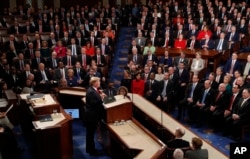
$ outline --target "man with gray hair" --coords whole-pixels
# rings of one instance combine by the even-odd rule
[[[173,152],[173,159],[183,159],[184,158],[184,154],[182,150],[178,148],[174,150],[176,151]]]
[[[177,128],[175,131],[175,138],[171,140],[166,143],[167,147],[173,149],[180,148],[189,149],[190,145],[188,141],[182,139],[182,138],[185,134],[185,130],[182,128]],[[168,154],[168,156],[172,156],[173,151],[170,151]]]

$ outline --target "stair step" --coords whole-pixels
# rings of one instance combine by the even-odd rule
[[[119,58],[119,61],[127,61],[127,58],[125,57],[121,58]]]

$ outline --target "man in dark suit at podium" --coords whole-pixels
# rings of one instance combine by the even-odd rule
[[[86,102],[85,113],[86,119],[85,117],[86,125],[86,152],[90,154],[92,156],[97,156],[101,155],[100,151],[98,151],[95,147],[95,143],[94,138],[98,123],[102,120],[104,114],[103,99],[105,95],[103,92],[101,95],[98,89],[100,86],[100,78],[96,77],[91,77],[90,82],[89,81],[90,86],[87,91],[86,96]]]

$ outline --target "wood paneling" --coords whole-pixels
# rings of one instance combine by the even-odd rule
[[[9,1],[3,0],[5,1],[1,1],[0,9],[1,13],[4,9],[5,8],[9,8],[10,6],[10,5]]]

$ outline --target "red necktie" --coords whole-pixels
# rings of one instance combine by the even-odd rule
[[[216,98],[216,103],[220,97],[222,94],[223,93],[219,92]]]
[[[228,109],[231,110],[232,110],[233,103],[234,101],[235,95],[232,95],[231,99],[230,100],[230,104]]]
[[[165,47],[168,47],[168,39],[166,39]]]

